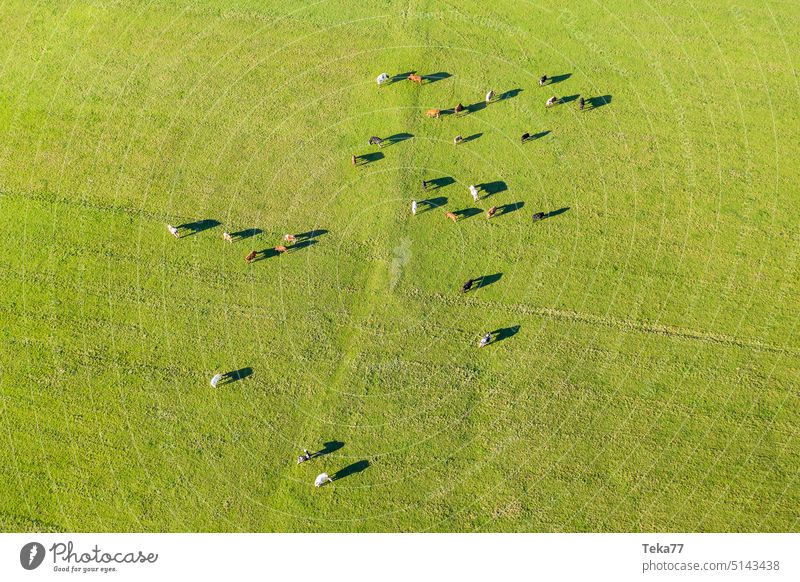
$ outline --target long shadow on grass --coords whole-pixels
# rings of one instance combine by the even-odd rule
[[[314,458],[326,455],[334,452],[343,448],[344,444],[343,442],[334,440],[335,441],[331,441],[325,442],[322,449],[312,454],[311,457]]]
[[[253,263],[268,259],[280,255],[278,251],[273,248],[269,248],[264,250],[256,252],[256,256],[252,261]]]
[[[523,140],[523,144],[529,141],[534,141],[539,139],[551,133],[551,130],[546,130],[529,136],[527,139]]]
[[[463,138],[461,144],[476,140],[482,136],[483,134],[482,132],[478,132],[480,133],[473,134],[467,137]]]
[[[317,229],[309,231],[302,233],[296,234],[295,236],[298,241],[315,238],[323,235],[328,233],[328,231],[324,229]]]
[[[442,196],[421,200],[419,205],[425,205],[423,212],[432,210],[438,208],[447,204],[449,198]]]
[[[460,219],[466,219],[471,217],[482,213],[482,210],[478,208],[468,208],[452,212]]]
[[[524,205],[524,201],[518,201],[518,202],[506,204],[497,207],[497,210],[495,216],[501,216],[515,211],[521,209]]]
[[[189,232],[185,234],[181,234],[181,238],[186,236],[190,236],[220,225],[219,221],[212,219],[205,219],[183,224],[176,227],[179,230],[188,230]]]
[[[357,474],[366,470],[369,466],[369,462],[366,460],[361,460],[350,465],[338,471],[330,477],[335,481],[342,479],[351,475]]]
[[[511,337],[515,335],[519,332],[520,326],[517,325],[495,330],[491,333],[493,339],[492,343],[500,342]]]
[[[545,86],[555,84],[566,80],[573,75],[570,73],[560,75],[556,75],[549,78],[548,82],[545,83]]]
[[[222,377],[218,385],[219,386],[232,383],[246,378],[253,374],[253,369],[250,367],[246,367],[238,370],[226,372]]]
[[[409,77],[408,76],[416,73],[416,71],[409,71],[402,73],[394,75],[395,76],[390,77],[390,84],[404,80],[405,80]]]
[[[386,147],[400,143],[414,137],[413,134],[407,133],[398,133],[388,137],[384,141],[383,147]]]
[[[565,104],[569,103],[578,99],[580,95],[579,94],[576,94],[572,95],[560,98],[557,103],[560,104]]]
[[[591,97],[586,100],[589,105],[591,110],[596,109],[603,106],[611,103],[612,99],[612,95],[605,95],[601,96]]]
[[[374,152],[372,153],[362,154],[356,158],[358,165],[366,165],[380,160],[384,158],[384,154],[381,152]]]
[[[485,191],[487,197],[507,190],[508,188],[507,184],[503,181],[492,181],[494,182],[484,183],[479,185],[479,187],[484,193]]]
[[[450,73],[441,71],[443,72],[438,72],[433,74],[423,75],[423,79],[427,81],[427,84],[433,83],[441,80],[449,78],[452,76]]]
[[[474,283],[474,289],[479,289],[490,285],[500,280],[502,273],[496,273],[491,275],[484,275],[477,278]]]
[[[260,234],[263,232],[262,229],[256,228],[252,228],[250,229],[246,229],[235,233],[231,233],[231,237],[236,241],[246,239]]]
[[[520,88],[516,88],[503,93],[498,96],[498,101],[509,99],[517,96],[517,95],[524,90]]]
[[[431,179],[426,181],[427,190],[433,189],[437,189],[442,188],[455,183],[455,179],[449,176]]]
[[[287,247],[287,251],[291,251],[300,250],[306,248],[315,244],[318,242],[316,239],[308,239],[302,240],[297,242],[291,246]]]
[[[468,113],[472,113],[480,111],[486,108],[487,104],[485,101],[480,101],[467,106],[466,105],[465,109]]]
[[[563,208],[549,212],[544,215],[543,219],[550,218],[557,216],[564,213],[570,209],[570,207],[561,207]]]

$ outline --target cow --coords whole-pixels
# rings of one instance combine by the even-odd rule
[[[465,293],[471,289],[473,284],[474,284],[474,280],[473,279],[469,279],[462,285],[461,292]]]
[[[495,214],[497,212],[498,208],[497,206],[493,206],[488,210],[486,214],[487,218],[488,219],[492,218]]]
[[[416,83],[421,85],[423,81],[423,77],[419,75],[414,74],[410,74],[407,78],[408,80]]]
[[[470,185],[469,188],[470,193],[472,196],[474,201],[478,203],[479,197],[479,193],[478,188],[473,185]]]
[[[543,212],[539,212],[534,214],[533,214],[532,218],[533,222],[536,222],[541,220],[545,218],[545,213]]]
[[[454,144],[456,145],[460,144],[463,140],[463,136],[459,135],[454,138]]]
[[[253,262],[253,261],[257,256],[258,252],[253,250],[245,257],[245,261],[249,264]]]
[[[539,85],[542,86],[546,83],[548,79],[547,75],[543,75],[539,80]]]
[[[454,213],[449,211],[445,213],[446,218],[447,218],[453,221],[453,222],[457,222],[458,220],[458,216]]]
[[[290,234],[285,234],[282,241],[287,242],[294,243],[296,242],[296,238],[294,235]]]
[[[167,227],[168,231],[176,238],[180,238],[180,237],[178,229],[170,224],[168,224]]]
[[[461,113],[465,110],[465,107],[460,103],[459,103],[455,106],[454,111],[456,115],[457,115]]]
[[[376,136],[372,136],[369,140],[368,145],[377,145],[378,147],[382,147],[384,140]]]
[[[386,73],[382,73],[377,77],[376,82],[379,87],[383,85],[385,83],[389,81],[389,75]]]
[[[581,96],[578,102],[578,109],[580,110],[584,110],[585,106],[585,99],[582,97]]]
[[[279,245],[273,248],[279,254],[281,254],[287,252],[288,249],[285,246]]]
[[[223,239],[224,240],[228,242],[233,242],[233,238],[230,232],[225,231],[222,235]]]
[[[439,118],[441,113],[442,112],[438,109],[430,109],[426,111],[426,116],[430,118]]]
[[[521,142],[523,142],[523,143],[530,138],[530,134],[526,132],[527,133],[522,134],[521,138]]]
[[[558,102],[558,98],[555,96],[551,96],[546,102],[546,107],[550,107]]]
[[[351,162],[353,166],[356,166],[357,164],[357,157],[356,155],[352,155],[351,158]]]
[[[495,92],[492,90],[490,90],[486,95],[486,96],[485,100],[487,104],[493,100],[495,96]]]

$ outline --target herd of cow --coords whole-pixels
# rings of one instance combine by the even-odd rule
[[[261,256],[274,256],[283,254],[295,246],[299,246],[295,235],[285,234],[282,241],[292,246],[288,247],[282,244],[260,252],[254,250],[249,252],[244,259],[247,264],[251,264]],[[398,79],[398,77],[391,78],[387,73],[383,73],[377,77],[377,83],[379,87]],[[421,86],[426,77],[413,73],[404,78]],[[440,109],[428,109],[425,114],[431,118],[439,118],[446,112]],[[452,110],[445,110],[460,117],[467,109],[459,102]],[[371,136],[368,141],[369,145],[374,145],[380,147],[384,146],[384,140],[376,136]],[[492,339],[492,332],[482,335],[479,344],[480,348],[490,343]],[[562,102],[557,96],[551,96],[545,103],[547,108]],[[168,223],[167,228],[170,233],[177,238],[181,238],[181,233],[177,228]],[[459,219],[459,215],[451,211],[445,211],[445,217],[456,223]],[[480,200],[477,186],[471,185],[469,191],[475,201]],[[486,211],[486,219],[491,219],[498,211],[498,206],[493,206]],[[487,105],[495,100],[495,92],[491,89],[484,98]],[[225,230],[222,235],[223,240],[232,243],[235,235]],[[471,289],[474,282],[471,278],[462,286],[461,291],[466,292]],[[532,217],[534,222],[545,218],[545,212],[536,212]],[[553,80],[544,75],[539,79],[539,85],[543,86]],[[581,96],[578,102],[578,109],[583,110],[585,106],[585,99]],[[354,154],[351,158],[351,162],[354,166],[358,165],[360,157]],[[455,145],[465,142],[463,136],[459,135],[454,138]],[[412,214],[417,214],[417,201],[412,201]],[[521,138],[523,143],[532,137],[528,133],[524,133]],[[423,190],[427,190],[427,183],[423,179],[422,184]]]
[[[268,256],[277,256],[285,253],[293,248],[299,248],[315,241],[310,238],[323,231],[313,231],[302,234],[285,234],[281,242],[285,243],[263,251],[250,251],[244,258],[247,264]],[[482,334],[477,347],[482,348],[508,335],[508,329]],[[480,277],[476,279],[469,278],[461,287],[461,292],[466,293],[483,285],[487,277]],[[338,478],[335,474],[332,479],[327,473],[320,473],[315,480],[314,487],[320,487]],[[189,228],[191,231],[193,225],[183,225],[176,227],[167,223],[168,232],[177,238],[182,238],[181,229]],[[215,374],[211,380],[211,385],[215,388],[228,376],[237,376],[238,372],[224,374]],[[231,243],[240,238],[244,238],[243,233],[233,234],[225,229],[222,235],[224,241]],[[312,453],[304,449],[304,454],[297,459],[298,465],[324,453]],[[385,140],[373,135],[368,141],[370,146],[384,147]],[[391,80],[398,80],[398,77],[390,78],[388,74],[384,73],[377,78],[377,82],[380,87]],[[478,186],[470,185],[469,191],[474,201],[480,201],[480,191]],[[439,109],[428,109],[425,114],[431,118],[440,118],[445,112]],[[409,81],[422,85],[425,77],[412,73],[406,77]],[[467,109],[459,102],[450,112],[460,117]],[[486,219],[491,219],[499,210],[498,206],[493,206],[486,211]],[[459,214],[446,210],[445,217],[456,223],[459,219]],[[495,100],[495,91],[489,91],[484,99],[487,105]],[[547,99],[546,106],[550,107],[562,101],[554,96]],[[547,216],[544,212],[536,212],[532,217],[534,222],[541,220]],[[422,188],[425,192],[434,181],[422,180]],[[417,214],[417,200],[412,200],[411,211],[413,215]],[[351,161],[354,166],[358,166],[359,156],[351,155]],[[540,86],[547,85],[548,76],[542,76],[539,82]],[[581,97],[578,103],[578,109],[584,110],[585,100]],[[453,140],[456,145],[464,142],[463,137],[459,135]],[[532,137],[525,132],[522,136],[523,143]],[[563,102],[571,101],[568,97]]]

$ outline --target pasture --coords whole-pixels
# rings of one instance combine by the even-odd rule
[[[800,505],[799,306],[800,6],[787,2],[522,2],[344,1],[307,3],[247,0],[53,1],[8,0],[0,4],[0,357],[0,531],[797,531]],[[286,233],[305,235],[285,253],[267,252],[248,266],[245,254],[274,248]],[[428,109],[450,109],[461,101],[466,114],[427,117]],[[234,372],[233,381],[212,389],[208,380],[217,372]],[[302,447],[327,453],[298,466]],[[325,470],[334,483],[314,490],[314,477]],[[399,79],[379,88],[374,80],[382,71]],[[478,350],[479,337],[491,330],[498,340]],[[484,283],[462,295],[463,281],[480,277]],[[166,231],[166,223],[185,226],[178,241]],[[390,139],[382,148],[366,145],[372,135]],[[412,73],[425,77],[421,85],[399,78]],[[484,185],[477,203],[467,189]],[[409,205],[429,199],[414,217]],[[551,94],[565,101],[545,109]],[[481,105],[490,88],[496,101]],[[224,229],[240,236],[223,242]],[[539,88],[542,73],[555,79]]]

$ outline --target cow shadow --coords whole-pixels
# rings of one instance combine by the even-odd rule
[[[544,215],[543,219],[551,218],[559,215],[564,213],[570,209],[570,207],[563,207],[559,209],[549,212]]]
[[[421,200],[420,202],[421,206],[423,203],[426,207],[424,211],[432,210],[446,205],[448,201],[447,197],[442,196]]]
[[[246,239],[263,233],[262,229],[256,228],[247,229],[230,234],[232,238],[237,241]]]
[[[575,94],[569,96],[563,97],[559,99],[558,104],[566,104],[574,101],[578,99],[580,96],[579,94]]]
[[[472,113],[477,112],[486,108],[488,104],[484,101],[480,101],[470,105],[465,106],[465,112]]]
[[[287,251],[294,251],[303,249],[311,246],[319,242],[315,239],[306,239],[297,242],[287,247]]]
[[[467,208],[460,210],[452,212],[460,219],[466,219],[479,214],[483,212],[480,208]]]
[[[523,140],[523,144],[529,141],[534,141],[542,138],[551,133],[551,130],[544,130],[546,131],[539,132],[529,136],[527,139]]]
[[[385,147],[397,144],[414,137],[413,134],[407,133],[398,133],[388,137],[383,141],[385,142],[383,147]]]
[[[443,71],[432,74],[422,76],[427,82],[428,84],[437,82],[438,81],[452,77],[452,74]]]
[[[482,191],[486,193],[486,197],[508,190],[507,184],[503,181],[494,181],[488,183],[480,184],[479,187]]]
[[[344,447],[344,442],[334,440],[323,443],[323,448],[316,452],[311,455],[311,458],[315,458],[330,454]]]
[[[179,230],[188,230],[189,232],[185,234],[181,234],[181,237],[190,236],[218,226],[222,223],[213,219],[204,219],[193,222],[182,224],[175,227]]]
[[[498,101],[501,101],[515,97],[524,90],[520,88],[517,88],[506,91],[498,96]]]
[[[612,95],[605,95],[601,96],[591,97],[585,100],[589,105],[591,109],[596,109],[603,106],[611,103],[612,99]]]
[[[278,251],[273,248],[268,248],[257,252],[257,256],[253,260],[252,262],[257,262],[268,259],[274,257],[281,255]]]
[[[484,134],[481,132],[474,134],[464,138],[461,142],[461,144],[476,140],[482,136]]]
[[[497,207],[496,216],[501,216],[515,211],[521,209],[524,205],[523,201],[513,203],[505,204]]]
[[[246,367],[238,370],[232,371],[227,372],[223,374],[221,379],[218,385],[230,384],[239,380],[245,379],[253,374],[253,369],[250,367]]]
[[[384,158],[384,154],[381,152],[371,152],[373,153],[364,154],[357,157],[358,165],[366,165],[380,160]]]
[[[500,280],[502,273],[496,273],[491,275],[484,275],[477,278],[474,283],[474,289],[479,289],[490,285]]]
[[[416,71],[408,71],[408,72],[397,74],[391,77],[390,76],[390,80],[389,84],[393,84],[393,83],[401,81],[406,80],[408,76],[416,73]]]
[[[512,326],[495,330],[491,334],[493,339],[493,343],[499,342],[514,336],[519,332],[520,326],[516,325]]]
[[[324,229],[317,229],[309,231],[302,233],[296,234],[295,237],[298,240],[302,240],[314,238],[328,233],[328,231]]]
[[[332,480],[336,481],[352,475],[360,473],[367,469],[370,465],[367,460],[362,460],[351,464],[338,471],[331,476]]]
[[[546,84],[545,82],[545,86],[559,83],[568,79],[572,76],[572,73],[566,73],[566,74],[551,76]]]
[[[442,188],[455,183],[455,179],[449,176],[445,177],[435,178],[434,179],[426,181],[428,185],[428,189],[432,188],[437,189]]]

